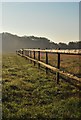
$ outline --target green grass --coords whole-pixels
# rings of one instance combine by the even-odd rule
[[[48,118],[49,120],[53,118],[65,120],[67,118],[72,119],[70,118],[76,119],[80,119],[81,117],[81,99],[80,97],[81,93],[78,89],[66,82],[62,80],[60,80],[60,84],[58,85],[56,84],[55,75],[51,73],[50,72],[47,76],[45,72],[46,71],[43,71],[32,64],[27,60],[26,59],[21,57],[14,54],[13,55],[9,54],[7,55],[3,55],[2,61],[3,59],[2,68],[2,78],[3,76],[2,85],[2,92],[3,112],[2,116],[3,120],[27,120],[31,118],[34,119],[34,118],[42,120],[42,119],[46,119]]]

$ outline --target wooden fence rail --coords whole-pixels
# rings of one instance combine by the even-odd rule
[[[60,69],[60,55],[62,54],[77,55],[81,55],[81,49],[77,50],[49,50],[45,49],[47,50],[33,49],[21,49],[17,51],[16,51],[18,55],[20,55],[28,59],[32,62],[33,60],[34,64],[34,67],[37,62],[38,64],[38,68],[40,68],[40,65],[44,65],[42,66],[46,67],[46,73],[48,73],[48,69],[50,69],[55,72],[56,72],[56,78],[58,84],[59,82],[59,77],[60,79],[59,74],[71,79],[75,80],[79,82],[81,82],[81,78],[77,78],[79,77],[73,75],[73,74],[68,73],[61,70]],[[48,53],[54,53],[58,55],[57,58],[57,68],[52,66],[48,64],[49,59],[48,58]],[[45,55],[46,57],[45,63],[40,60],[40,56],[41,52],[47,54]],[[38,59],[36,59],[36,53],[38,53]]]

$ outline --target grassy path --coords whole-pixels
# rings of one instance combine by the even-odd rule
[[[2,82],[3,88],[2,86],[3,94],[3,120],[26,120],[31,118],[42,119],[48,118],[49,119],[53,118],[60,119],[71,118],[78,119],[81,117],[80,113],[81,109],[81,99],[80,97],[81,91],[80,91],[73,86],[72,87],[69,83],[63,82],[61,80],[60,85],[58,85],[56,84],[54,75],[50,73],[48,74],[50,75],[46,75],[44,71],[38,69],[31,64],[25,59],[20,57],[20,56],[8,54],[9,55],[3,55],[2,71],[2,75],[3,79]]]

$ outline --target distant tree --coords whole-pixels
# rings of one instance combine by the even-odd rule
[[[67,49],[68,48],[67,44],[63,43],[60,42],[58,45],[60,49]]]
[[[76,43],[76,47],[79,49],[81,49],[81,41],[80,41]]]
[[[57,43],[51,42],[50,43],[50,49],[58,49],[59,48]]]

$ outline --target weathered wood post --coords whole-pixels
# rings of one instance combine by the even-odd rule
[[[27,56],[29,56],[29,51],[27,49]]]
[[[35,50],[34,52],[34,60],[35,58]],[[35,65],[35,60],[34,62],[34,67]]]
[[[22,50],[20,50],[20,54],[22,55]]]
[[[32,51],[30,49],[30,58],[32,58]],[[29,61],[32,63],[32,60]]]
[[[27,52],[27,56],[29,57],[29,49]]]
[[[30,59],[31,57],[31,50],[30,52]]]
[[[25,50],[23,48],[23,57],[25,54]]]
[[[30,51],[28,49],[28,57],[30,57]],[[29,58],[28,61],[30,62]]]
[[[46,64],[48,64],[48,52],[46,52]],[[48,74],[48,68],[46,66],[46,74]]]
[[[24,53],[23,49],[23,47],[21,53],[23,57],[23,51]]]
[[[38,53],[38,61],[40,61],[40,52],[39,50]],[[40,63],[38,63],[38,68],[40,68]],[[40,50],[40,48],[38,49]]]
[[[28,53],[27,52],[29,51],[25,50],[26,52],[26,56],[28,56]]]
[[[29,56],[28,55],[27,52],[29,51],[25,50],[25,56]],[[28,59],[26,57],[24,58]]]
[[[27,51],[25,49],[25,56],[27,56]]]
[[[57,53],[57,68],[60,69],[60,53]],[[57,85],[59,82],[59,72],[57,72],[56,75]],[[60,50],[60,49],[59,48],[59,50]]]

